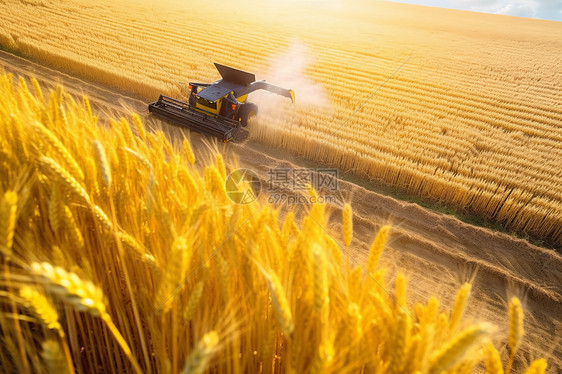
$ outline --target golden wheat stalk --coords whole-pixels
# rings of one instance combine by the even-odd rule
[[[284,335],[290,336],[294,330],[295,326],[289,303],[279,279],[275,273],[269,273],[267,276],[267,280],[270,291],[271,299],[279,324]]]
[[[32,77],[31,80],[33,88],[35,92],[35,95],[40,105],[44,105],[44,99],[42,91],[40,86],[39,83],[35,77]]]
[[[169,258],[164,271],[163,276],[158,287],[154,301],[154,306],[157,311],[167,313],[171,308],[174,300],[181,288],[183,288],[185,276],[190,264],[191,256],[190,246],[185,237],[178,237],[173,242]]]
[[[100,141],[96,140],[94,142],[95,155],[95,159],[103,184],[107,191],[109,191],[111,187],[112,180],[111,171],[107,158],[105,150],[103,146]]]
[[[63,209],[64,205],[62,201],[60,190],[56,184],[52,188],[48,203],[48,212],[49,222],[54,233],[58,233],[62,225],[61,222],[64,214]]]
[[[81,184],[61,166],[53,159],[44,155],[39,158],[39,162],[42,167],[43,171],[53,177],[60,185],[65,187],[77,197],[89,205],[91,201],[89,195]]]
[[[91,282],[82,280],[75,273],[70,273],[59,267],[54,267],[50,264],[46,262],[40,263],[34,262],[31,266],[31,273],[39,277],[43,282],[47,288],[64,297],[66,301],[72,304],[78,309],[82,311],[86,311],[97,316],[102,316],[106,314],[106,310],[103,298],[103,292]]]
[[[329,255],[330,261],[328,262],[332,262],[336,265],[340,265],[342,261],[343,257],[342,255],[342,251],[339,245],[333,237],[329,236],[328,235],[325,239],[325,246],[327,247]]]
[[[450,320],[449,327],[450,331],[453,332],[456,330],[460,322],[465,311],[468,300],[471,290],[471,284],[465,283],[460,289],[457,294],[454,305]]]
[[[231,294],[230,287],[230,267],[222,254],[218,253],[216,257],[216,260],[218,268],[219,286],[223,296],[224,300],[228,300]]]
[[[76,160],[64,145],[58,138],[58,137],[43,125],[41,123],[35,122],[32,126],[36,133],[51,146],[62,159],[69,169],[71,175],[80,181],[84,181],[84,174],[77,161]]]
[[[42,322],[44,326],[57,331],[63,345],[64,355],[60,352],[60,347],[57,342],[55,346],[50,346],[50,348],[58,348],[61,357],[57,354],[56,361],[54,356],[55,350],[48,351],[46,356],[42,354],[48,368],[54,367],[59,368],[65,366],[63,371],[58,370],[54,373],[63,372],[67,372],[74,373],[74,369],[70,353],[65,334],[58,320],[58,314],[56,310],[44,295],[31,287],[25,286],[21,288],[19,293],[24,305]],[[43,350],[45,354],[45,346]]]
[[[523,325],[524,315],[520,300],[516,297],[514,297],[510,300],[509,307],[509,323],[508,346],[510,349],[510,353],[508,361],[505,372],[506,374],[510,374],[515,356],[520,346],[523,334],[524,334],[524,329]]]
[[[420,338],[420,342],[418,346],[417,352],[415,354],[415,359],[414,366],[418,368],[423,373],[427,372],[429,365],[429,358],[433,349],[435,344],[434,340],[435,334],[435,328],[433,324],[422,326],[422,330],[419,334]]]
[[[127,147],[124,148],[124,150],[135,157],[147,170],[152,171],[152,166],[151,164],[144,156],[132,149]]]
[[[144,125],[141,120],[138,114],[132,112],[131,117],[136,129],[139,136],[143,141],[146,141],[146,131]]]
[[[216,351],[219,341],[219,337],[217,331],[211,331],[203,336],[189,356],[182,371],[182,374],[201,374],[205,372],[209,363]]]
[[[404,368],[403,366],[403,371],[409,373],[418,371],[420,367],[421,362],[417,358],[420,353],[420,346],[422,343],[422,334],[418,331],[413,330],[408,349],[408,353],[405,359]]]
[[[396,304],[396,309],[398,310],[402,309],[407,310],[407,299],[406,291],[407,287],[406,278],[404,274],[400,272],[396,277],[396,294],[395,298]]]
[[[148,265],[154,268],[157,267],[157,262],[155,257],[139,244],[135,238],[127,233],[123,231],[117,233],[117,237],[120,241],[124,248],[132,251],[136,255],[144,262]]]
[[[84,239],[79,227],[69,207],[63,204],[62,209],[62,215],[63,221],[65,225],[65,230],[69,235],[70,239],[76,246],[76,248],[80,250],[84,248],[85,242],[84,244]]]
[[[185,156],[191,165],[194,165],[195,161],[195,156],[193,150],[189,141],[186,137],[183,142],[183,146],[182,149]]]
[[[486,374],[504,374],[503,366],[499,354],[497,350],[492,343],[489,343],[484,346],[484,353],[486,369]]]
[[[306,189],[310,198],[311,203],[312,202],[308,216],[318,225],[323,228],[325,224],[325,205],[319,202],[319,197],[317,191],[310,185],[306,183]]]
[[[134,369],[138,374],[143,373],[136,359],[133,355],[128,345],[117,328],[114,324],[111,316],[107,313],[102,290],[89,281],[83,280],[74,273],[70,273],[59,267],[54,267],[50,264],[45,262],[41,263],[33,262],[30,269],[32,274],[38,277],[42,281],[46,288],[61,296],[67,302],[81,311],[85,311],[95,316],[100,316],[119,344],[131,363]]]
[[[314,258],[314,264],[313,268],[314,272],[314,307],[316,311],[320,313],[323,311],[329,300],[328,295],[328,291],[327,274],[325,262],[325,257],[322,249],[317,245],[313,247],[312,251]]]
[[[453,367],[464,359],[468,353],[476,347],[484,338],[488,336],[492,329],[491,325],[487,323],[482,323],[468,327],[459,333],[436,353],[431,357],[429,368],[429,374],[436,374],[441,373]]]
[[[509,310],[509,316],[510,324],[508,345],[511,351],[514,355],[519,348],[521,341],[521,339],[524,333],[523,322],[524,316],[523,311],[520,300],[514,296],[510,301]]]
[[[95,216],[97,220],[105,230],[110,231],[114,230],[113,229],[113,225],[108,217],[102,209],[98,205],[94,205],[93,209],[94,213]]]
[[[319,346],[315,351],[313,360],[311,366],[310,373],[326,373],[331,371],[330,366],[334,359],[335,354],[333,340],[329,337],[324,337],[320,342]]]
[[[82,101],[83,99],[83,105],[85,109],[86,114],[88,118],[88,119],[92,119],[93,115],[91,107],[90,102],[87,96],[83,96]]]
[[[198,282],[193,289],[189,298],[186,306],[183,313],[183,319],[186,321],[191,321],[195,314],[202,298],[205,285],[205,280],[203,279]]]
[[[226,167],[224,159],[221,153],[217,152],[215,155],[215,163],[217,170],[222,178],[225,179],[226,179]]]
[[[396,327],[394,335],[394,343],[392,349],[392,358],[388,370],[389,374],[398,374],[402,372],[408,355],[408,351],[410,343],[411,323],[410,317],[404,310],[400,309],[398,312]]]
[[[119,123],[120,129],[121,129],[120,133],[124,136],[126,144],[129,148],[136,149],[136,141],[131,130],[129,123],[126,118],[122,117],[121,116]]]
[[[223,178],[219,173],[216,167],[205,167],[205,180],[206,186],[209,191],[213,192],[218,199],[222,202],[226,201],[227,197],[225,187],[225,182]]]
[[[45,296],[36,290],[26,286],[21,288],[19,293],[21,298],[23,299],[24,304],[43,324],[47,329],[62,330],[62,328],[58,320],[58,313]]]
[[[451,335],[449,333],[449,324],[448,313],[442,312],[438,316],[436,324],[436,340],[441,344],[446,341],[448,340]]]
[[[70,373],[70,369],[68,365],[61,347],[60,343],[54,340],[45,340],[41,345],[41,356],[45,365],[46,371],[50,374],[65,374]]]
[[[178,177],[184,184],[186,188],[190,193],[191,194],[196,194],[200,191],[200,186],[193,175],[188,169],[188,168],[182,165],[178,167]]]
[[[62,94],[63,90],[61,85],[57,86],[57,93],[59,90],[59,86],[61,94],[58,100],[59,105],[56,105],[56,121],[60,124],[65,128],[69,128],[69,123],[67,114],[63,104]]]
[[[388,236],[390,226],[383,226],[378,232],[370,248],[367,263],[367,270],[369,274],[374,274],[378,267],[380,258],[384,249]]]
[[[545,374],[546,370],[548,366],[546,360],[544,359],[540,359],[533,361],[526,371],[525,370],[525,374]]]
[[[350,204],[346,203],[342,211],[343,228],[343,232],[344,242],[346,246],[349,246],[352,240],[353,232],[353,218],[352,209]]]
[[[23,112],[32,113],[35,111],[33,109],[35,105],[35,98],[30,94],[24,77],[19,75],[18,97],[19,101],[18,103],[20,108]]]
[[[12,253],[13,240],[15,231],[17,214],[17,207],[18,195],[12,191],[6,191],[4,194],[0,203],[0,250],[5,256],[9,257]]]

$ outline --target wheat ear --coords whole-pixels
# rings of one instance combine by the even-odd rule
[[[70,174],[77,179],[84,182],[84,174],[82,170],[78,164],[76,160],[64,145],[58,138],[57,136],[39,122],[35,122],[33,125],[33,128],[38,135],[49,144],[64,161],[64,162],[70,169]]]
[[[267,280],[270,291],[273,306],[279,323],[281,327],[281,331],[287,336],[290,336],[293,331],[295,326],[289,304],[280,281],[275,273],[271,273],[267,276]]]
[[[94,143],[95,155],[95,159],[98,169],[100,173],[103,186],[108,190],[111,188],[112,178],[111,174],[111,170],[108,162],[106,153],[102,143],[95,139]]]
[[[174,240],[170,253],[170,256],[166,265],[162,280],[161,280],[156,293],[154,308],[165,313],[172,307],[172,303],[178,292],[183,288],[183,284],[187,270],[188,270],[191,258],[190,248],[187,240],[183,237],[179,237]]]
[[[406,312],[403,309],[399,309],[398,314],[395,331],[393,349],[393,356],[388,371],[392,374],[397,374],[402,373],[408,354],[408,350],[410,342],[410,335],[411,323],[410,318]]]
[[[532,363],[525,372],[525,374],[545,374],[547,366],[548,366],[546,360],[544,359],[539,359],[532,362]]]
[[[84,239],[76,221],[69,207],[63,204],[62,209],[63,216],[62,217],[65,224],[65,231],[67,231],[71,240],[76,245],[78,249],[83,249],[85,244]]]
[[[12,191],[7,191],[4,195],[0,204],[0,252],[4,253],[4,255],[9,256],[12,254],[12,249],[17,215],[17,205],[18,197],[16,193]]]
[[[54,233],[58,233],[61,226],[61,221],[63,217],[63,204],[61,196],[60,190],[56,184],[52,188],[48,203],[48,212],[49,222]]]
[[[514,297],[510,300],[509,309],[509,328],[508,345],[510,349],[510,353],[507,366],[505,370],[506,374],[510,374],[516,353],[519,348],[524,331],[523,325],[524,315],[520,300],[516,297]]]
[[[371,246],[369,253],[367,264],[367,270],[369,274],[375,273],[378,267],[379,262],[380,258],[385,246],[390,228],[390,226],[383,226],[378,232]]]
[[[467,328],[462,331],[433,356],[430,361],[429,374],[436,374],[441,373],[451,368],[463,360],[468,352],[481,342],[481,340],[489,334],[492,326],[487,323],[481,323]]]
[[[142,247],[137,241],[134,237],[123,231],[122,231],[117,234],[118,239],[120,240],[123,247],[133,251],[134,254],[140,257],[141,260],[146,263],[151,267],[156,267],[157,263],[155,257]]]
[[[484,348],[484,352],[486,368],[486,374],[504,374],[504,372],[502,364],[501,359],[498,352],[492,343],[487,343]]]
[[[44,97],[40,86],[36,78],[34,77],[32,78],[31,79],[32,85],[34,89],[35,93],[35,95],[41,105],[44,105]]]
[[[188,300],[187,305],[183,313],[183,317],[185,321],[189,321],[193,318],[198,307],[203,294],[205,283],[205,279],[201,279],[194,287]]]
[[[74,369],[70,352],[65,338],[65,334],[58,320],[58,314],[56,310],[45,296],[33,288],[25,286],[21,288],[19,293],[23,300],[24,305],[49,329],[56,330],[63,344],[64,354],[60,351],[60,345],[54,341],[55,346],[51,346],[50,355],[43,356],[48,368],[63,368],[64,370],[57,370],[52,373],[74,373]],[[55,360],[54,347],[58,351]],[[45,353],[45,346],[42,351]]]
[[[407,305],[406,300],[406,291],[407,287],[406,278],[404,274],[403,273],[399,273],[397,274],[395,284],[396,282],[396,297],[395,295],[396,301],[396,309],[398,310],[402,309],[405,310]]]
[[[47,288],[60,295],[69,303],[79,310],[88,312],[95,316],[100,316],[130,361],[136,373],[140,374],[142,371],[137,361],[125,340],[113,322],[110,315],[106,311],[106,307],[103,300],[104,296],[102,290],[89,281],[83,280],[74,273],[70,273],[59,267],[54,267],[50,264],[45,262],[41,263],[34,262],[31,266],[31,273],[40,278]]]
[[[319,197],[318,193],[311,185],[307,183],[305,187],[312,203],[310,208],[309,215],[317,224],[324,225],[325,221],[324,217],[325,213],[325,207],[323,203],[319,203]]]
[[[346,246],[349,246],[352,240],[353,232],[353,222],[352,209],[350,204],[346,203],[342,211],[343,228],[343,232],[344,242]]]
[[[45,262],[41,263],[33,263],[31,267],[32,274],[39,276],[43,283],[56,293],[62,295],[69,302],[80,310],[85,311],[97,316],[103,316],[106,312],[102,291],[91,282],[82,280],[75,273],[70,273],[59,267],[54,267],[48,263]]]
[[[190,142],[186,137],[183,142],[183,146],[182,148],[185,155],[190,164],[193,165],[195,161],[195,156]]]
[[[88,119],[92,119],[93,116],[91,107],[90,102],[87,96],[83,96],[82,101],[83,101],[83,105],[86,111],[87,116],[88,114]]]
[[[132,112],[131,117],[133,122],[137,130],[139,136],[144,142],[146,139],[146,131],[144,126],[138,114]]]
[[[217,170],[221,176],[222,178],[226,178],[226,168],[223,156],[222,155],[222,154],[217,152],[215,156],[215,162]]]
[[[118,125],[120,126],[121,134],[123,134],[125,141],[127,146],[133,149],[136,149],[136,143],[131,128],[127,119],[123,117],[121,117]]]
[[[69,368],[67,364],[66,360],[60,345],[58,341],[52,340],[45,340],[41,345],[42,349],[41,356],[44,362],[48,373],[51,374],[65,374],[69,373]]]
[[[39,158],[39,162],[45,172],[49,174],[53,177],[62,185],[66,187],[77,197],[81,199],[84,203],[90,204],[90,198],[87,192],[77,180],[61,166],[54,160],[49,157],[43,156]]]
[[[45,296],[36,290],[26,286],[26,287],[21,288],[19,293],[21,298],[23,299],[23,303],[43,324],[45,326],[49,329],[58,330],[63,330],[58,320],[58,313]]]
[[[321,313],[325,307],[328,302],[328,293],[327,274],[324,254],[322,249],[317,245],[313,246],[314,266],[314,307],[317,312]],[[322,321],[325,323],[327,321]]]
[[[216,350],[219,340],[218,335],[216,331],[213,331],[204,335],[188,358],[182,371],[183,374],[203,374]]]
[[[93,208],[95,217],[105,230],[109,231],[113,230],[113,225],[108,217],[102,209],[97,205],[96,204]]]
[[[122,148],[128,153],[135,157],[147,170],[152,171],[152,166],[150,162],[143,156],[134,150],[130,148],[126,147]]]
[[[460,289],[456,297],[455,302],[451,316],[450,321],[449,328],[451,332],[454,332],[457,328],[464,313],[471,290],[471,286],[469,283],[465,283]]]

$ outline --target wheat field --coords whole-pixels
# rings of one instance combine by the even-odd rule
[[[3,372],[26,373],[152,372],[165,373],[335,373],[358,372],[395,373],[469,373],[479,368],[489,373],[545,373],[548,364],[543,358],[528,363],[517,354],[524,334],[524,310],[515,296],[509,304],[508,354],[502,356],[491,340],[497,332],[491,323],[466,320],[463,315],[470,299],[471,285],[466,282],[460,289],[449,311],[436,298],[408,304],[406,277],[400,273],[391,278],[379,263],[392,228],[384,226],[374,236],[366,267],[349,266],[349,248],[353,235],[352,206],[344,206],[342,238],[330,236],[325,226],[330,213],[323,204],[314,204],[301,222],[290,211],[279,225],[278,211],[264,201],[243,205],[233,203],[225,193],[225,177],[234,165],[227,164],[218,151],[195,154],[188,139],[169,142],[162,131],[147,130],[138,115],[101,122],[86,98],[71,97],[61,88],[45,93],[37,82],[0,73],[0,254],[3,264],[0,280],[0,362]]]
[[[558,248],[562,242],[562,128],[561,67],[562,31],[561,23],[436,9],[381,2],[351,1],[268,2],[246,1],[232,3],[200,1],[155,3],[146,1],[84,1],[21,0],[0,2],[0,43],[2,47],[79,76],[154,100],[161,92],[181,97],[187,81],[213,82],[218,76],[211,63],[215,61],[253,72],[279,85],[292,84],[298,98],[295,108],[279,103],[280,111],[262,112],[260,122],[252,128],[252,138],[275,147],[280,147],[419,198],[499,223],[507,230],[534,237]],[[297,56],[290,54],[299,45]]]

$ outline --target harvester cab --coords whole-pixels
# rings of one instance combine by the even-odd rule
[[[256,81],[254,74],[215,63],[217,69],[222,79],[210,84],[200,83],[189,83],[189,98],[187,103],[161,95],[158,101],[149,105],[149,111],[156,115],[199,132],[207,133],[218,137],[221,141],[226,142],[234,139],[238,140],[245,139],[248,135],[248,131],[241,128],[247,126],[249,118],[257,115],[258,109],[257,105],[247,100],[249,94],[260,89],[290,98],[294,104],[294,90],[282,88],[263,81]]]

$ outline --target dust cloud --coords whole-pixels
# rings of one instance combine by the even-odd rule
[[[269,69],[265,73],[263,78],[269,83],[288,89],[292,89],[295,93],[295,105],[300,108],[301,107],[309,109],[315,108],[322,109],[329,107],[329,100],[324,87],[320,84],[314,81],[306,75],[306,70],[314,63],[314,59],[304,44],[297,42],[292,45],[286,52],[280,55],[274,56],[270,59]],[[260,114],[272,115],[286,107],[287,103],[291,103],[288,99],[266,91],[260,90],[251,95],[250,100],[258,104]]]

